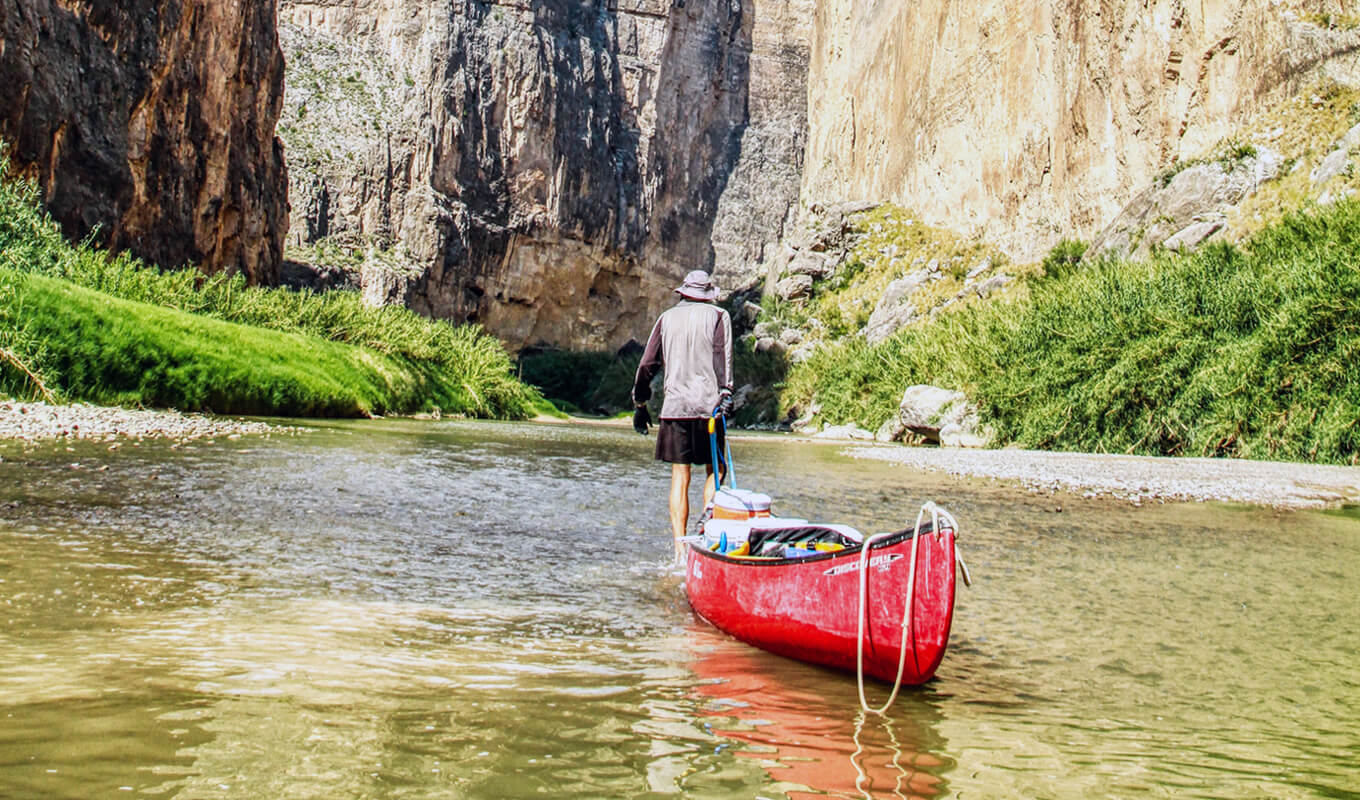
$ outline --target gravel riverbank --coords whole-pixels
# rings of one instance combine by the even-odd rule
[[[139,410],[79,404],[55,405],[38,402],[11,401],[0,401],[0,440],[31,442],[50,440],[81,440],[114,441],[120,439],[168,438],[182,441],[277,432],[285,429],[265,423],[161,410]]]
[[[1151,501],[1215,501],[1261,505],[1282,508],[1323,508],[1360,503],[1360,467],[1353,467],[1224,459],[1155,457],[1018,450],[979,450],[893,446],[862,446],[844,451],[852,457],[882,460],[917,468],[1016,483],[1036,492],[1066,491],[1092,496],[1112,496],[1136,503]]]

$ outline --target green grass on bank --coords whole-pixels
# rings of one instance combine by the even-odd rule
[[[22,319],[27,337],[42,343],[41,374],[58,377],[62,395],[99,403],[145,405],[238,414],[285,414],[301,416],[349,416],[419,406],[428,399],[435,405],[456,407],[458,389],[429,375],[422,375],[386,355],[309,336],[264,330],[110,297],[61,280],[0,268],[0,283],[13,305],[3,313],[5,320]]]
[[[63,399],[151,405],[231,413],[321,415],[416,411],[436,407],[447,413],[516,418],[530,415],[540,397],[512,375],[509,357],[499,343],[476,328],[428,320],[402,308],[368,308],[354,292],[317,293],[250,287],[238,276],[206,276],[192,269],[162,272],[128,255],[111,256],[87,243],[69,244],[39,205],[33,184],[8,178],[0,183],[0,393],[35,396],[44,388]]]
[[[1345,202],[1329,208],[1291,215],[1239,246],[1215,245],[1188,256],[1160,252],[1144,263],[1099,260],[1031,283],[1028,294],[939,316],[870,348],[857,336],[825,348],[791,369],[784,396],[785,407],[817,400],[828,423],[856,422],[873,430],[894,412],[906,385],[929,383],[966,391],[1003,442],[1048,449],[1179,455],[1230,456],[1355,464],[1360,458],[1360,270],[1360,204]]]

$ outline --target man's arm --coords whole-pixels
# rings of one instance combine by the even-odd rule
[[[641,405],[650,400],[652,393],[650,383],[663,366],[663,359],[661,325],[663,321],[659,317],[651,332],[636,373],[632,393],[632,398],[634,405]]]
[[[713,357],[714,371],[720,392],[732,393],[734,380],[733,373],[733,355],[732,330],[730,316],[725,310],[718,308],[718,315],[713,338]]]

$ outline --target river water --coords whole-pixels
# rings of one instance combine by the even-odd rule
[[[1047,495],[842,457],[835,448],[758,437],[734,442],[738,483],[773,493],[779,512],[850,523],[868,532],[898,527],[928,498],[955,512],[975,586],[960,591],[951,648],[934,682],[903,694],[886,719],[859,717],[854,679],[755,651],[716,632],[688,611],[680,575],[670,567],[665,502],[668,473],[650,458],[651,441],[617,428],[463,422],[375,421],[318,425],[303,434],[183,445],[147,442],[112,451],[97,443],[0,452],[0,797],[356,798],[685,797],[1360,797],[1360,519],[1348,514],[1287,513],[1209,505],[1146,506]]]

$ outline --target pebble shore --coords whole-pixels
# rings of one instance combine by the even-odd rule
[[[284,429],[266,423],[160,410],[139,410],[79,404],[55,405],[38,402],[0,401],[0,440],[14,440],[33,443],[54,440],[88,440],[112,442],[122,439],[168,438],[180,441],[219,438],[238,438],[242,435],[276,432]]]
[[[1174,458],[1007,449],[982,450],[891,445],[864,445],[843,450],[847,456],[890,462],[914,468],[1012,483],[1036,493],[1072,492],[1089,497],[1112,497],[1138,504],[1151,501],[1212,501],[1270,506],[1285,509],[1314,509],[1360,504],[1360,467],[1206,458]],[[140,410],[80,404],[64,405],[0,399],[0,440],[34,443],[57,440],[89,440],[107,442],[160,438],[184,441],[284,432],[290,429],[266,423],[162,410]]]
[[[1114,497],[1138,504],[1150,501],[1212,501],[1269,506],[1284,509],[1330,508],[1360,503],[1360,467],[1205,458],[1157,457],[1016,450],[981,450],[894,446],[863,446],[844,451],[848,456],[892,462],[915,468],[1016,483],[1034,492],[1073,492],[1089,497]]]

